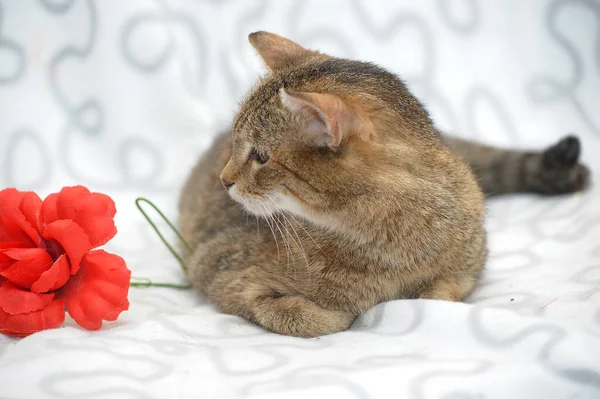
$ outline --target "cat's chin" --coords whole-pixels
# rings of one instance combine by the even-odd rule
[[[233,186],[228,193],[230,197],[236,202],[242,206],[245,211],[255,216],[262,217],[268,217],[272,215],[278,211],[273,205],[262,199],[256,198],[248,198],[240,196],[237,192],[237,187]]]
[[[303,207],[300,202],[293,197],[285,194],[281,192],[278,192],[271,196],[277,205],[281,210],[287,211],[295,215],[304,217],[305,213]]]
[[[256,204],[251,201],[250,202],[244,201],[236,201],[243,207],[245,211],[255,216],[260,217],[268,217],[274,214],[276,212],[274,211],[270,211],[269,209],[264,207],[260,204]]]

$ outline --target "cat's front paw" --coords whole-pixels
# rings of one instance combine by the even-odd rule
[[[586,166],[578,162],[581,151],[581,144],[579,139],[574,136],[570,135],[563,138],[557,143],[551,146],[541,153],[540,161],[537,172],[531,184],[533,189],[537,192],[550,195],[555,194],[564,194],[583,190],[589,185],[590,177],[590,171]]]

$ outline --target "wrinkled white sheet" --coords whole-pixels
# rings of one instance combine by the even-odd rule
[[[600,3],[576,0],[479,2],[471,1],[208,1],[0,1],[0,187],[13,186],[46,194],[75,183],[112,195],[117,200],[119,233],[106,249],[124,256],[135,275],[162,281],[182,281],[176,264],[132,204],[139,194],[151,198],[174,219],[177,190],[188,169],[219,127],[231,118],[237,100],[262,71],[245,38],[249,32],[260,29],[277,31],[305,44],[337,55],[372,60],[404,76],[442,127],[490,143],[523,147],[543,147],[569,131],[581,135],[585,160],[596,174],[600,173],[600,118],[597,112],[600,89],[597,34],[600,28]],[[599,398],[600,390],[600,185],[585,193],[555,199],[532,196],[499,198],[489,202],[490,259],[481,285],[466,304],[429,301],[397,301],[379,305],[360,318],[349,332],[307,340],[269,334],[239,318],[220,314],[191,292],[165,289],[131,289],[131,309],[96,333],[85,331],[69,319],[62,328],[18,340],[0,336],[0,398],[218,398],[241,397],[290,398],[411,398],[462,399]]]

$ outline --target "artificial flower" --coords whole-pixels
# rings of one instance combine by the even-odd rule
[[[64,187],[59,193],[51,194],[43,201],[34,192],[22,192],[15,189],[0,190],[0,332],[8,335],[25,336],[35,332],[60,326],[65,318],[65,309],[80,326],[90,330],[99,329],[104,321],[115,321],[121,312],[128,309],[129,303],[127,299],[131,273],[121,257],[95,248],[105,244],[117,233],[113,218],[117,210],[111,198],[103,194],[90,192],[85,186]]]

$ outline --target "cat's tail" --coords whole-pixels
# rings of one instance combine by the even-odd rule
[[[590,172],[588,168],[578,162],[581,150],[580,140],[574,136],[566,136],[557,143],[542,151],[527,151],[503,149],[444,135],[442,135],[443,140],[453,152],[460,156],[469,164],[476,175],[485,194],[492,195],[507,193],[530,192],[552,195],[568,193],[579,191],[587,187],[590,179]]]

